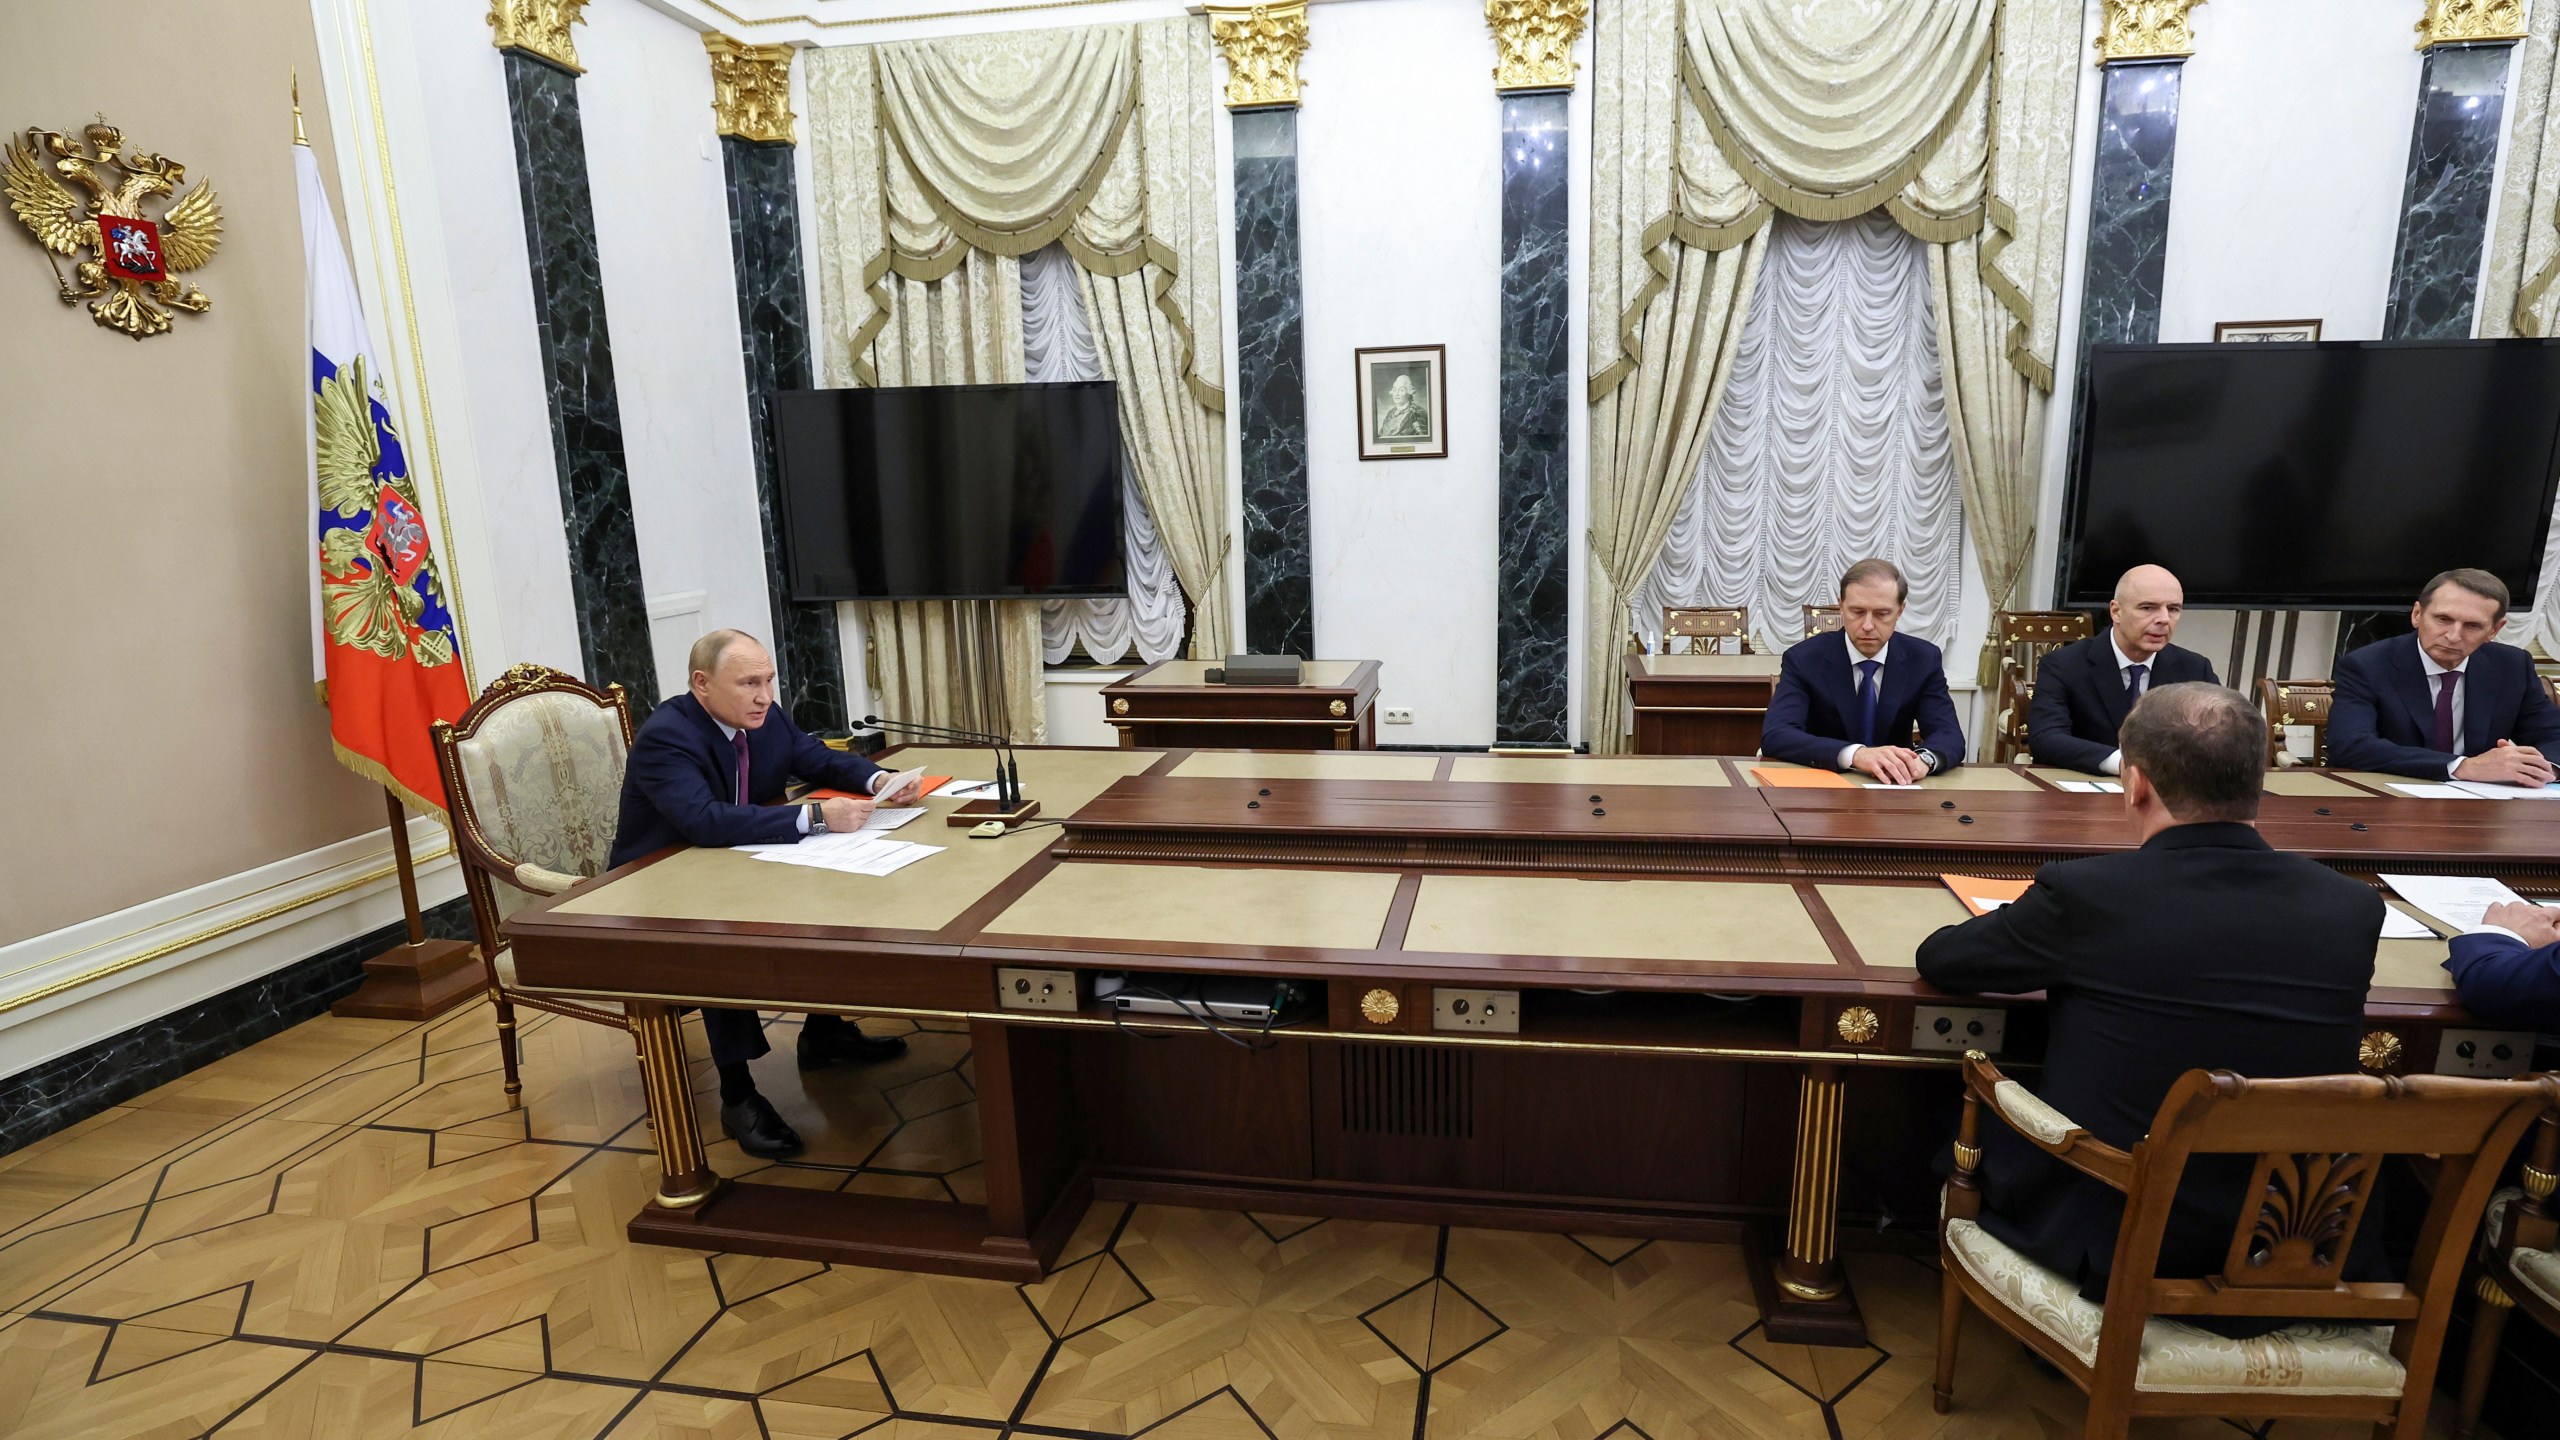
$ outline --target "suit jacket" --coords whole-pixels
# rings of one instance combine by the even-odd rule
[[[778,805],[792,779],[865,793],[880,768],[862,757],[832,749],[799,729],[780,705],[772,707],[761,726],[748,730],[749,804],[735,804],[735,752],[718,725],[691,694],[681,694],[659,705],[639,729],[627,764],[616,837],[608,863],[615,866],[674,845],[721,847],[750,843],[791,843],[799,837],[796,809]]]
[[[2029,713],[2029,749],[2037,763],[2064,766],[2094,774],[2102,774],[2104,761],[2118,749],[2118,729],[2131,709],[2108,630],[2049,652],[2037,667]],[[2146,687],[2194,681],[2219,682],[2210,661],[2194,652],[2169,644],[2152,659]]]
[[[2335,668],[2335,688],[2328,728],[2328,757],[2333,766],[2442,781],[2458,756],[2433,749],[2434,695],[2423,665],[2417,637],[2412,633],[2364,646],[2340,658]],[[2501,739],[2546,750],[2560,744],[2560,715],[2538,683],[2528,651],[2491,641],[2474,652],[2464,673],[2462,757],[2489,750]]]
[[[2530,1029],[2546,1034],[2560,1034],[2560,942],[2533,948],[2507,935],[2483,933],[2458,936],[2452,939],[2446,967],[2452,972],[2461,1005],[2483,1021],[2494,1026]]]
[[[2277,852],[2246,824],[2177,825],[2135,851],[2047,864],[2020,901],[1932,934],[1916,952],[1920,977],[1957,994],[2047,992],[2049,1032],[2038,1095],[2108,1145],[2127,1148],[2144,1137],[2167,1090],[2189,1069],[2224,1068],[2255,1079],[2355,1073],[2384,903],[2373,890],[2307,859]],[[1984,1126],[1984,1226],[1998,1238],[2102,1297],[2123,1213],[2123,1195],[2062,1165],[2001,1124]],[[2193,1278],[2221,1270],[2249,1175],[2250,1157],[2213,1156],[2190,1161],[2164,1238],[2159,1274]],[[2361,1232],[2348,1270],[2370,1274],[2375,1256]]]
[[[1786,650],[1764,724],[1761,750],[1768,757],[1807,766],[1834,770],[1841,747],[1855,742],[1859,705],[1849,643],[1839,632],[1811,636]],[[1966,742],[1946,682],[1940,649],[1919,638],[1896,632],[1887,642],[1878,698],[1876,744],[1907,745],[1916,727],[1920,745],[1937,754],[1941,771],[1963,763]]]

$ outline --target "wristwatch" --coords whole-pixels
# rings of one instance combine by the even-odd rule
[[[1915,750],[1915,756],[1923,763],[1925,774],[1935,774],[1939,768],[1939,758],[1935,752],[1924,747]]]
[[[826,823],[822,806],[818,804],[810,804],[805,807],[808,818],[808,834],[813,835],[828,833],[829,828]]]

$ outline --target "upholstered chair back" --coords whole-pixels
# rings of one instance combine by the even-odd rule
[[[613,840],[630,737],[627,702],[619,688],[601,692],[545,666],[518,665],[490,687],[452,729],[449,737],[455,817],[485,868],[502,877],[531,881],[525,888],[548,893],[604,871]]]

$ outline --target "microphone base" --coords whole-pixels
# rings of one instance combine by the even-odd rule
[[[1016,805],[1007,806],[989,798],[966,802],[947,816],[947,824],[953,827],[969,827],[989,821],[998,821],[1009,827],[1019,824],[1037,815],[1041,805],[1036,799],[1026,799]]]

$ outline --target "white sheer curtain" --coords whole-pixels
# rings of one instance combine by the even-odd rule
[[[1774,649],[1802,638],[1802,605],[1834,603],[1839,573],[1856,560],[1880,555],[1900,565],[1912,587],[1903,629],[1944,646],[1952,640],[1960,606],[1963,513],[1936,343],[1927,247],[1878,210],[1836,223],[1777,216],[1706,451],[1654,568],[1633,599],[1631,618],[1640,634],[1657,637],[1665,605],[1749,606],[1756,646]]]
[[[1089,657],[1102,664],[1117,663],[1134,646],[1141,660],[1149,663],[1178,656],[1187,612],[1181,590],[1132,469],[1123,466],[1124,543],[1129,599],[1044,601],[1041,618],[1043,660],[1053,666],[1066,660],[1081,640]],[[1020,276],[1025,378],[1035,383],[1103,379],[1101,362],[1081,296],[1073,260],[1061,245],[1051,244],[1022,258]]]

